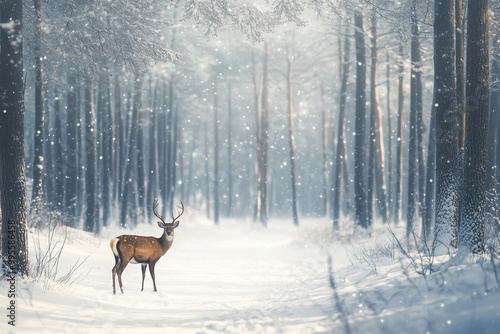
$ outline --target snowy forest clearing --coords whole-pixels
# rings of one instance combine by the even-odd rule
[[[351,333],[496,333],[500,325],[500,302],[497,279],[489,261],[485,259],[482,263],[467,264],[427,276],[419,276],[412,268],[407,258],[402,257],[385,226],[377,224],[371,237],[352,237],[352,223],[344,221],[341,238],[332,238],[330,221],[323,219],[308,219],[298,228],[294,228],[289,220],[272,220],[266,230],[248,221],[222,220],[220,226],[215,226],[200,214],[191,212],[180,223],[173,247],[155,267],[158,292],[154,294],[150,275],[146,276],[144,292],[140,292],[141,266],[130,264],[123,273],[124,294],[112,295],[111,272],[114,261],[109,245],[109,239],[124,233],[160,236],[161,230],[155,225],[140,225],[132,232],[114,228],[104,230],[97,236],[70,228],[62,254],[57,277],[63,276],[75,263],[88,257],[73,275],[74,283],[53,285],[46,278],[38,281],[18,281],[17,314],[15,331],[10,325],[6,330],[16,333],[136,333],[141,330],[150,333],[163,333],[167,330],[172,333],[339,333],[347,331],[342,321],[347,319]],[[329,283],[328,254],[332,256],[334,278],[344,313],[339,312]],[[47,232],[30,231],[30,243],[36,246],[38,237],[42,249],[47,247]],[[57,230],[52,241],[64,241],[64,228]],[[31,250],[32,264],[38,251]],[[3,281],[0,288],[6,292],[7,282]],[[403,235],[403,229],[397,228],[396,235]],[[6,297],[3,293],[1,297],[5,305]]]

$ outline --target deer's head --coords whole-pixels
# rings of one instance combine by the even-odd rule
[[[181,211],[177,213],[179,214],[175,218],[172,212],[172,222],[170,223],[166,223],[163,218],[157,211],[158,204],[158,200],[156,198],[153,204],[153,209],[155,216],[161,220],[162,221],[158,221],[158,225],[159,227],[164,229],[165,234],[169,237],[173,236],[174,230],[174,229],[178,227],[180,222],[178,220],[183,213],[184,211],[184,207],[182,201],[180,202],[180,206],[178,206]]]

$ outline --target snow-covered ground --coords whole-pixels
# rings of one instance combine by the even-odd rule
[[[417,274],[409,260],[401,255],[384,226],[378,224],[371,237],[363,236],[353,237],[349,221],[344,222],[340,235],[332,235],[328,219],[302,219],[300,228],[294,228],[291,220],[271,220],[267,230],[249,220],[222,220],[219,226],[215,226],[201,215],[188,209],[176,231],[173,247],[156,265],[157,293],[153,292],[152,281],[147,273],[144,292],[140,292],[141,274],[140,265],[130,264],[123,273],[124,294],[112,294],[111,269],[115,262],[108,243],[110,239],[124,233],[160,236],[161,231],[155,224],[141,225],[131,232],[114,227],[105,229],[97,236],[69,229],[56,277],[61,277],[78,261],[88,257],[73,275],[71,284],[55,284],[47,279],[36,282],[32,280],[18,281],[16,291],[16,327],[7,325],[7,282],[0,282],[0,303],[4,312],[0,333],[277,333],[434,333],[500,333],[500,298],[498,283],[490,261],[485,259],[426,276]],[[47,245],[47,232],[30,231],[31,258],[35,258],[38,239],[43,250]],[[329,279],[328,254],[332,257],[334,279],[340,303],[336,301]],[[53,241],[64,240],[62,227],[57,232]],[[397,235],[402,234],[402,228],[394,228]]]

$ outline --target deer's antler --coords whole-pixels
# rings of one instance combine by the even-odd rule
[[[178,204],[178,208],[182,210],[180,213],[178,211],[178,216],[176,217],[175,218],[172,212],[172,220],[173,218],[172,223],[174,223],[184,212],[184,206],[181,200],[180,202],[180,207]]]
[[[158,204],[158,199],[155,199],[153,205],[153,211],[156,217],[160,219],[164,225],[165,224],[166,224],[162,216],[157,212]]]

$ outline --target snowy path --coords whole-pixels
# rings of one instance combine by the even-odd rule
[[[187,212],[176,232],[173,246],[156,267],[157,294],[153,292],[151,279],[147,273],[144,292],[140,292],[141,266],[130,264],[123,274],[124,294],[112,295],[111,271],[114,261],[109,245],[110,239],[125,232],[117,228],[106,229],[99,237],[71,229],[62,257],[58,278],[78,260],[90,256],[77,273],[86,274],[86,278],[70,285],[61,285],[45,289],[43,282],[18,282],[16,328],[8,326],[6,321],[0,322],[0,333],[204,333],[208,334],[225,333],[344,333],[341,314],[332,298],[328,275],[327,254],[332,254],[337,289],[351,333],[498,333],[500,326],[499,280],[488,261],[475,261],[424,277],[415,273],[406,257],[402,257],[389,239],[386,227],[382,225],[374,226],[372,236],[353,235],[351,222],[345,221],[339,235],[332,237],[329,220],[325,219],[302,219],[300,228],[294,228],[291,221],[272,220],[267,229],[247,221],[221,221],[221,226],[215,226],[196,213]],[[131,234],[160,236],[161,231],[153,225],[139,225]],[[43,248],[48,242],[44,234],[38,239],[35,231],[30,233],[30,256],[35,257],[35,240],[39,239]],[[8,305],[6,281],[0,283],[0,305]],[[397,229],[398,235],[404,235],[404,226]],[[62,240],[61,230],[55,241]]]
[[[326,253],[318,247],[300,242],[301,234],[312,228],[294,229],[289,222],[275,222],[266,230],[249,222],[223,222],[223,226],[216,227],[207,222],[197,224],[191,222],[197,217],[189,217],[176,232],[174,246],[156,266],[157,293],[153,293],[152,282],[148,273],[146,277],[144,293],[140,291],[141,271],[138,265],[129,265],[123,274],[124,294],[111,295],[111,270],[114,260],[107,241],[122,232],[116,229],[105,231],[103,237],[97,238],[78,232],[72,232],[70,244],[66,246],[64,259],[66,268],[78,258],[84,258],[87,252],[92,253],[80,272],[90,270],[85,280],[67,287],[57,288],[53,291],[45,291],[39,286],[31,287],[19,302],[18,325],[15,332],[76,333],[137,333],[143,330],[148,333],[274,333],[279,332],[294,333],[325,332],[333,312],[327,278]],[[158,235],[160,231],[152,226],[142,226],[133,233],[148,235]]]

